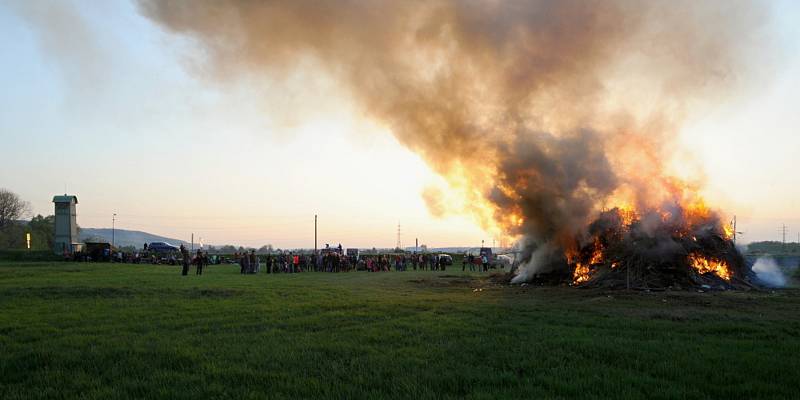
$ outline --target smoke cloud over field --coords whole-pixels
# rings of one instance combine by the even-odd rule
[[[751,270],[755,272],[758,279],[761,283],[771,287],[782,287],[786,285],[786,278],[780,267],[775,261],[775,260],[769,257],[761,257],[756,260]]]
[[[593,217],[602,209],[621,207],[641,210],[697,200],[695,188],[672,177],[665,165],[676,149],[672,143],[687,108],[697,100],[720,94],[735,77],[743,46],[759,20],[749,2],[721,1],[495,1],[294,1],[145,0],[140,3],[141,12],[172,32],[196,38],[207,48],[210,67],[219,77],[243,71],[280,76],[311,57],[337,80],[368,116],[388,126],[401,143],[422,156],[434,171],[442,175],[464,202],[454,210],[433,189],[424,193],[433,213],[470,212],[486,228],[529,243],[528,257],[535,248],[562,249],[583,233]]]

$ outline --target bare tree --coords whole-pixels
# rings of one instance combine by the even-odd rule
[[[23,200],[16,194],[8,190],[0,188],[0,229],[4,228],[15,221],[29,214],[31,208],[29,203]]]

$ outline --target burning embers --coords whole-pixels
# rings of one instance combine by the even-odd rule
[[[677,206],[668,211],[652,210],[642,214],[617,208],[602,212],[588,229],[588,237],[578,240],[564,252],[564,260],[569,271],[571,284],[578,286],[590,286],[644,288],[656,289],[674,286],[683,287],[705,285],[728,288],[749,285],[743,278],[743,260],[733,243],[730,229],[721,222],[717,215],[703,207],[692,207],[685,209]]]

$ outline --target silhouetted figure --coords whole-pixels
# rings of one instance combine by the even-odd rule
[[[249,262],[250,259],[247,253],[245,253],[247,252],[243,253],[240,260],[241,270],[241,274],[245,274],[249,272],[250,263]]]
[[[188,251],[187,250],[184,245],[180,244],[180,251],[182,258],[182,275],[185,276],[188,274],[190,260],[190,256]]]
[[[202,252],[198,248],[196,255],[195,261],[196,265],[196,275],[202,275],[203,268],[204,264],[204,257]]]
[[[256,273],[257,263],[257,257],[255,253],[255,250],[251,250],[250,254],[249,255],[249,264],[248,273],[252,274]]]

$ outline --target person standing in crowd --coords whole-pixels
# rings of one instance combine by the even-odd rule
[[[246,252],[241,255],[240,260],[240,267],[241,265],[240,272],[241,274],[245,274],[248,272],[249,268],[249,258]]]
[[[247,274],[251,274],[255,273],[257,258],[256,253],[255,255],[255,250],[251,250],[249,254],[245,254],[248,259],[248,265]]]
[[[204,256],[201,250],[199,249],[198,248],[196,255],[195,261],[196,265],[196,275],[202,275],[203,268],[205,260],[204,261]]]
[[[486,256],[485,254],[481,256],[481,259],[483,267],[483,272],[488,272],[488,263],[489,263],[487,255]]]
[[[188,251],[182,243],[179,250],[181,254],[182,258],[182,275],[185,276],[188,274],[190,259],[190,255]]]

